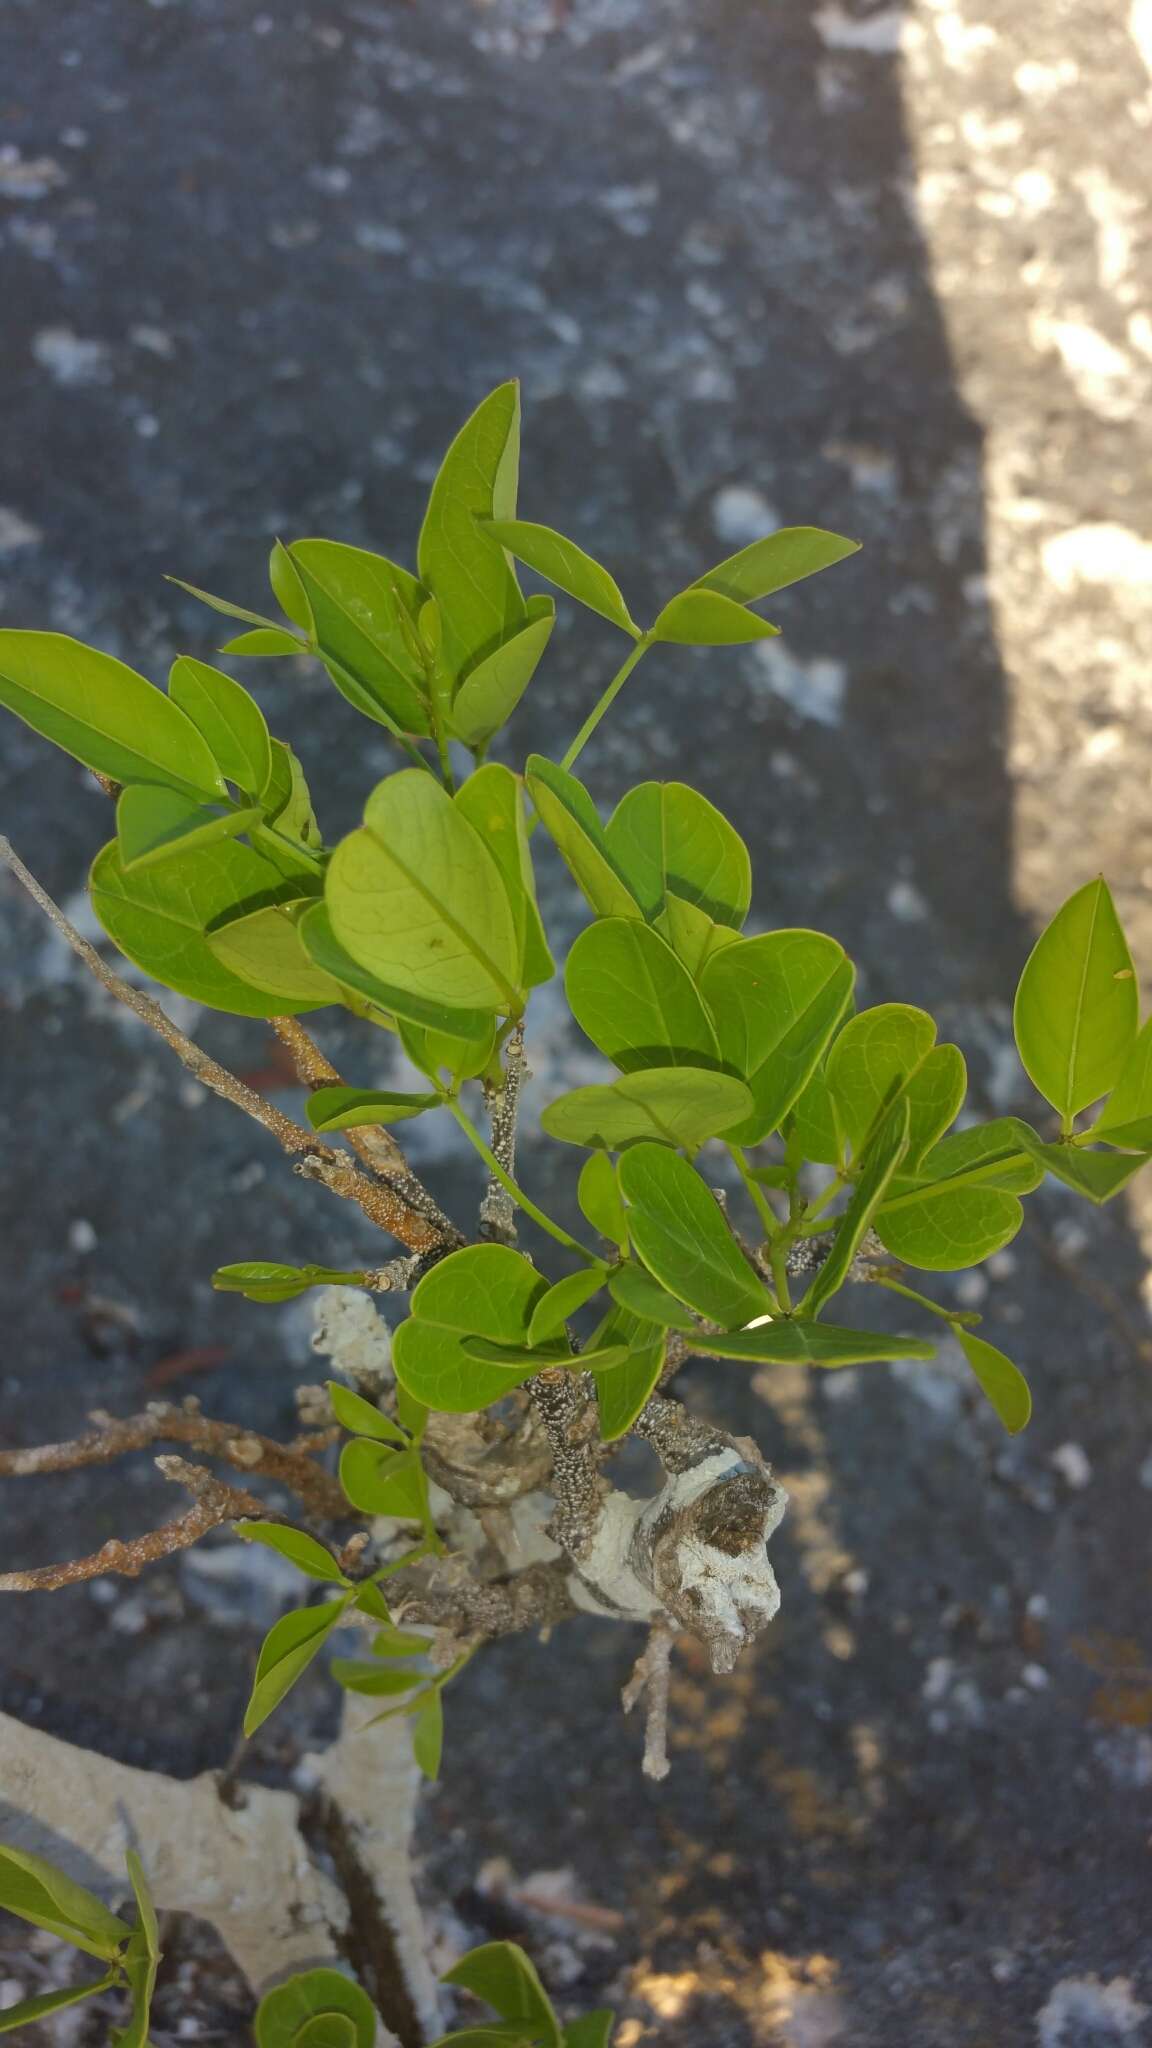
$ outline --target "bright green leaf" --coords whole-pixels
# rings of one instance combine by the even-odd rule
[[[430,731],[423,670],[411,643],[412,621],[422,601],[421,587],[410,573],[384,556],[321,538],[293,542],[288,551],[296,569],[312,616],[317,647],[337,688],[361,713],[395,730],[421,735]]]
[[[890,1003],[868,1008],[846,1022],[828,1056],[825,1072],[840,1129],[848,1137],[857,1160],[865,1153],[871,1136],[899,1094],[907,1100],[910,1115],[907,1169],[911,1171],[950,1126],[963,1102],[967,1075],[962,1055],[955,1046],[935,1046],[936,1024],[926,1012],[904,1004]]]
[[[676,1153],[647,1142],[624,1153],[618,1168],[620,1187],[629,1206],[629,1231],[636,1252],[657,1281],[693,1309],[728,1328],[746,1323],[769,1309],[767,1292],[738,1247],[712,1193],[695,1169]]]
[[[524,602],[504,551],[482,522],[514,517],[519,450],[519,386],[509,381],[490,393],[456,435],[434,480],[417,547],[420,580],[439,602],[443,618],[443,660],[452,677],[466,676],[478,660],[506,642],[524,616]]]
[[[336,1658],[331,1663],[331,1674],[335,1682],[348,1691],[368,1697],[398,1696],[410,1692],[424,1682],[422,1675],[415,1671],[390,1670],[368,1660]]]
[[[299,921],[301,910],[310,907],[312,899],[298,899],[294,902],[265,906],[212,926],[205,935],[209,948],[227,969],[256,989],[292,1006],[313,1007],[344,1002],[346,994],[341,985],[315,964],[300,938]]]
[[[598,915],[642,919],[643,912],[609,851],[604,827],[595,806],[584,785],[568,771],[538,755],[530,755],[526,767],[527,787],[536,811],[590,905]]]
[[[10,2033],[27,2026],[31,2026],[112,1986],[117,1982],[119,1973],[114,1967],[101,1977],[88,1983],[42,1994],[21,2000],[15,2005],[0,2009],[0,2034]]]
[[[333,996],[293,999],[281,993],[264,993],[227,967],[211,945],[207,928],[224,915],[238,915],[282,898],[292,885],[253,849],[231,839],[189,854],[176,855],[151,868],[124,870],[114,841],[97,854],[90,876],[92,904],[100,923],[123,953],[151,976],[179,994],[232,1014],[265,1017],[318,1007]]]
[[[555,969],[538,910],[526,822],[522,781],[501,763],[487,763],[469,777],[455,798],[456,807],[472,826],[491,855],[503,879],[516,932],[521,986],[530,988],[552,979]]]
[[[433,1782],[438,1780],[442,1756],[444,1731],[442,1694],[439,1688],[433,1688],[428,1691],[414,1718],[412,1729],[414,1759],[423,1776]]]
[[[176,854],[188,854],[218,841],[239,836],[261,820],[261,812],[257,806],[226,812],[204,805],[177,791],[159,786],[132,784],[123,789],[117,803],[117,840],[121,863],[125,869],[155,864]]]
[[[1033,1191],[1043,1178],[1043,1169],[1030,1155],[1029,1148],[1035,1146],[1035,1134],[1017,1118],[1005,1117],[959,1131],[942,1139],[927,1152],[906,1187],[906,1175],[897,1176],[891,1186],[888,1207],[894,1195],[910,1191],[911,1187],[948,1180],[951,1184],[985,1185],[1017,1195]]]
[[[269,781],[262,798],[270,824],[275,824],[276,832],[309,849],[318,849],[322,842],[306,780],[298,757],[286,743],[274,738],[270,741],[271,767]]]
[[[756,602],[808,576],[833,565],[858,551],[860,543],[814,527],[793,527],[780,530],[746,546],[700,578],[695,588],[716,591],[740,605]]]
[[[1139,998],[1129,950],[1107,884],[1100,878],[1082,887],[1063,906],[1038,939],[1022,973],[1015,1000],[1014,1023],[1020,1058],[1035,1087],[1067,1121],[1116,1086],[1137,1033]]]
[[[287,1559],[311,1579],[332,1583],[347,1584],[345,1576],[326,1547],[308,1533],[277,1523],[242,1519],[234,1525],[238,1536],[272,1550]]]
[[[701,977],[701,991],[714,1016],[723,1059],[745,1077],[754,1097],[755,1109],[744,1125],[728,1134],[730,1143],[757,1144],[779,1126],[811,1080],[851,998],[855,970],[836,941],[820,933],[788,929],[734,943],[708,960]]]
[[[532,2037],[550,2048],[561,2048],[560,2026],[533,1964],[520,1946],[504,1941],[495,1941],[470,1951],[444,1975],[443,1981],[468,1990],[493,2008],[500,2018],[510,2023],[524,2024]]]
[[[594,1045],[625,1073],[658,1067],[719,1067],[720,1058],[716,1035],[707,1010],[688,973],[669,945],[651,927],[628,918],[603,918],[578,935],[565,966],[565,986],[573,1016]]]
[[[579,1176],[577,1199],[582,1212],[592,1227],[626,1254],[628,1249],[627,1218],[613,1163],[601,1152],[586,1161]]]
[[[96,1896],[45,1859],[9,1844],[0,1843],[0,1908],[65,1939],[87,1953],[108,1961],[131,1933],[126,1924],[110,1912]]]
[[[738,942],[738,933],[728,925],[717,923],[696,905],[670,893],[665,900],[664,908],[654,921],[654,927],[671,945],[695,981],[699,982],[705,967],[713,955]]]
[[[420,1281],[411,1298],[411,1316],[395,1332],[393,1357],[397,1378],[417,1400],[436,1410],[461,1413],[478,1411],[512,1390],[533,1369],[527,1363],[523,1372],[482,1365],[464,1352],[461,1339],[474,1335],[513,1345],[525,1343],[532,1313],[546,1285],[525,1258],[507,1246],[488,1244],[463,1248],[442,1260]]]
[[[931,1340],[888,1335],[882,1332],[861,1331],[806,1321],[778,1319],[754,1327],[717,1336],[696,1331],[691,1349],[700,1354],[753,1363],[805,1364],[817,1368],[837,1368],[861,1363],[899,1359],[929,1359],[936,1350]]]
[[[803,1298],[804,1316],[816,1316],[847,1279],[855,1255],[908,1151],[909,1111],[906,1099],[901,1096],[886,1114],[869,1145],[867,1162],[844,1214],[838,1221],[830,1251]]]
[[[712,591],[697,587],[680,593],[663,608],[650,630],[652,640],[691,645],[714,646],[746,644],[778,635],[779,628],[724,596]]]
[[[60,633],[0,629],[0,701],[35,730],[91,769],[120,783],[165,784],[195,795],[212,797],[226,794],[222,776],[202,734],[178,706],[143,677],[113,657]]]
[[[1028,1382],[1011,1360],[994,1346],[962,1327],[955,1327],[955,1335],[981,1388],[1006,1429],[1013,1434],[1019,1433],[1028,1423],[1033,1408]]]
[[[378,1125],[387,1126],[419,1115],[428,1109],[438,1107],[442,1099],[437,1094],[396,1091],[367,1091],[338,1086],[326,1086],[314,1091],[307,1100],[306,1113],[313,1130],[330,1131]]]
[[[318,1968],[288,1978],[263,1996],[255,2016],[255,2037],[259,2048],[373,2048],[377,2038],[377,2014],[365,1992],[349,1978],[330,1968]],[[306,2032],[318,2019],[345,2021],[344,2032],[330,2032],[327,2038]]]
[[[730,1075],[684,1066],[660,1067],[626,1074],[613,1083],[584,1086],[558,1098],[541,1112],[541,1128],[557,1140],[614,1151],[641,1140],[653,1139],[696,1152],[708,1137],[728,1132],[747,1115],[752,1098],[744,1084]]]
[[[259,1656],[253,1690],[244,1719],[244,1734],[249,1737],[260,1727],[313,1660],[332,1630],[339,1625],[351,1595],[321,1605],[293,1610],[275,1623],[265,1638]]]
[[[271,773],[272,761],[269,731],[260,707],[242,685],[217,668],[183,655],[172,664],[168,685],[169,697],[200,731],[224,777],[251,798],[263,798]]]
[[[404,1447],[409,1443],[407,1433],[362,1395],[330,1379],[326,1387],[335,1417],[342,1427],[354,1433],[375,1438]]]
[[[527,1341],[530,1346],[535,1346],[560,1332],[567,1320],[603,1289],[608,1273],[607,1266],[597,1264],[570,1275],[550,1287],[537,1303],[527,1329]]]
[[[615,2015],[611,2009],[596,2009],[568,2023],[563,2032],[563,2048],[610,2048],[611,2038]]]
[[[277,622],[264,615],[236,605],[175,576],[166,576],[165,580],[180,588],[219,614],[254,625],[275,628]]]
[[[602,1440],[614,1442],[627,1433],[659,1384],[666,1358],[666,1331],[618,1307],[602,1327],[600,1335],[603,1343],[618,1339],[626,1346],[626,1356],[621,1363],[605,1371],[592,1370],[592,1375],[596,1388]]]
[[[555,607],[551,600],[532,598],[527,603],[523,621],[505,641],[482,658],[464,677],[451,704],[451,723],[453,734],[474,749],[488,740],[507,722],[523,696],[546,649],[555,624]]]
[[[844,1141],[838,1127],[834,1103],[823,1069],[817,1068],[797,1099],[787,1121],[789,1131],[793,1134],[799,1154],[805,1160],[820,1164],[840,1165],[844,1149]]]
[[[412,1057],[414,1048],[423,1053],[431,1048],[443,1055],[439,1064],[452,1065],[448,1052],[453,1050],[463,1065],[455,1069],[468,1075],[482,1070],[490,1054],[495,1030],[492,1016],[480,1010],[462,1010],[381,981],[358,962],[337,942],[326,906],[318,901],[302,915],[297,929],[312,962],[386,1014],[395,1016],[402,1041]],[[404,1025],[411,1026],[411,1041]]]
[[[1143,1150],[1152,1149],[1152,1018],[1149,1018],[1133,1041],[1112,1092],[1091,1129],[1091,1137],[1106,1139],[1112,1144]]]
[[[872,1219],[881,1242],[900,1262],[927,1271],[954,1271],[979,1263],[1014,1239],[1024,1219],[1021,1204],[1014,1194],[986,1184],[957,1185],[946,1179],[886,1201]]]
[[[611,1269],[608,1278],[608,1288],[615,1302],[640,1320],[659,1327],[669,1327],[685,1333],[695,1333],[699,1326],[691,1314],[642,1267],[629,1263]]]
[[[364,1513],[420,1522],[424,1522],[427,1506],[427,1484],[419,1455],[414,1449],[394,1450],[387,1444],[374,1438],[357,1438],[344,1445],[339,1462],[340,1483],[350,1504]]]
[[[374,976],[425,999],[464,1009],[514,1010],[518,1006],[519,944],[501,872],[475,829],[433,777],[413,768],[385,778],[367,800],[364,825],[337,845],[327,875],[326,900],[334,938]]]
[[[282,541],[276,540],[270,553],[268,569],[270,584],[274,595],[286,617],[311,639],[314,629],[310,608],[299,571]]]
[[[222,644],[218,652],[226,655],[245,657],[278,657],[298,655],[308,651],[295,633],[279,628],[255,628]]]
[[[668,893],[697,907],[717,922],[737,928],[743,924],[751,900],[751,867],[747,847],[726,818],[698,792],[685,784],[649,781],[634,788],[621,800],[605,829],[605,842],[611,857],[650,921],[663,910]]]
[[[521,563],[636,639],[640,635],[615,581],[601,565],[571,541],[547,526],[519,520],[489,522],[486,531]]]
[[[223,1266],[212,1274],[212,1285],[217,1291],[238,1293],[255,1302],[274,1303],[293,1299],[313,1287],[325,1285],[351,1285],[364,1287],[368,1276],[364,1273],[309,1265],[301,1267],[266,1261],[249,1261]]]
[[[1033,1137],[1030,1149],[1032,1157],[1043,1169],[1099,1206],[1111,1199],[1125,1187],[1145,1163],[1147,1155],[1127,1152],[1086,1149],[1065,1144],[1045,1144]]]

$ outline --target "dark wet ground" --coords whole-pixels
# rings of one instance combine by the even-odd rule
[[[521,375],[527,421],[522,504],[609,559],[639,613],[765,522],[815,521],[860,535],[866,553],[777,605],[786,640],[758,653],[654,658],[585,762],[602,801],[642,774],[687,775],[727,810],[754,850],[759,918],[832,930],[860,960],[868,998],[926,1002],[967,1052],[983,1106],[1029,1107],[1011,1057],[1007,1007],[1032,929],[1015,903],[1051,905],[1104,861],[1137,930],[1146,930],[1146,712],[1076,665],[1104,641],[1109,592],[1093,588],[1080,640],[1028,650],[1030,503],[1149,533],[1131,423],[1025,336],[1017,282],[1043,261],[1082,325],[1110,319],[1089,228],[982,207],[990,121],[1044,103],[1020,67],[1080,62],[1067,124],[1046,113],[1042,144],[1061,205],[1098,159],[1136,191],[1146,77],[1119,8],[916,12],[907,76],[898,61],[899,10],[645,1],[256,7],[233,0],[8,4],[0,17],[0,199],[6,316],[0,335],[0,618],[77,632],[160,677],[176,648],[208,655],[219,637],[164,571],[258,604],[269,540],[318,531],[408,557],[433,464],[460,416],[498,379]],[[637,1643],[594,1625],[489,1652],[454,1689],[445,1779],[427,1804],[423,1850],[447,1934],[520,1933],[564,1999],[621,2006],[620,2048],[905,2048],[1059,2047],[1152,2040],[1149,1347],[1140,1243],[1122,1207],[1088,1214],[1055,1190],[987,1282],[985,1332],[1031,1370],[1038,1412],[1023,1441],[1006,1440],[953,1364],[807,1380],[695,1368],[693,1399],[764,1443],[794,1495],[776,1551],[785,1604],[776,1626],[730,1681],[681,1662],[672,1779],[657,1789],[638,1776],[639,1731],[615,1707]],[[194,1391],[210,1412],[286,1430],[293,1383],[317,1376],[304,1316],[212,1296],[211,1268],[241,1255],[366,1262],[370,1239],[83,985],[22,899],[2,892],[4,1349],[0,1442],[32,1442],[74,1429],[85,1409]],[[0,1706],[128,1759],[192,1772],[229,1751],[274,1584],[190,1564],[6,1609]],[[107,811],[81,772],[9,723],[0,751],[0,826],[72,911]],[[3,1503],[4,1555],[29,1565],[91,1548],[171,1510],[146,1459],[87,1479],[10,1484]],[[316,675],[269,664],[246,676],[303,756],[329,833],[344,829],[388,752]],[[514,754],[564,743],[610,670],[610,629],[570,615],[511,735]],[[261,1026],[201,1019],[200,1039],[268,1087],[284,1080]],[[545,998],[533,1062],[549,1088],[577,1049]],[[459,1212],[472,1203],[472,1175],[448,1145],[421,1163]],[[956,202],[934,211],[915,169],[952,151]],[[1006,422],[1022,424],[1011,495],[988,454]],[[268,1728],[266,1767],[289,1758],[302,1721]],[[571,933],[576,907],[549,870],[554,933]],[[1096,748],[1091,790],[1081,765],[1081,725],[1121,736]],[[562,1870],[558,1913],[523,1905]],[[218,2015],[195,2020],[203,2038],[245,2038]],[[356,1038],[330,1039],[355,1072]]]

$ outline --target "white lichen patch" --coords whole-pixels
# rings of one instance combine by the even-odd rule
[[[1036,2017],[1036,2038],[1040,2048],[1080,2048],[1089,2041],[1103,2044],[1129,2042],[1138,2039],[1150,2008],[1135,1998],[1130,1978],[1116,1977],[1105,1982],[1096,1976],[1067,1977],[1058,1982]]]
[[[847,684],[847,669],[843,663],[829,657],[802,657],[777,640],[759,642],[753,651],[751,672],[754,687],[784,701],[799,717],[833,728],[840,725]]]

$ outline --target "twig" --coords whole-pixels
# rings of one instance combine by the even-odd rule
[[[651,1629],[646,1649],[637,1660],[633,1673],[622,1693],[622,1704],[626,1714],[631,1713],[642,1696],[646,1695],[646,1719],[645,1746],[642,1769],[647,1777],[660,1781],[668,1776],[670,1768],[667,1747],[670,1659],[674,1637],[672,1629],[658,1621]]]
[[[529,1072],[524,1053],[524,1027],[521,1021],[514,1028],[505,1047],[502,1084],[498,1087],[485,1078],[483,1089],[490,1124],[492,1152],[510,1179],[515,1179],[517,1124],[520,1089]],[[517,1236],[515,1203],[506,1186],[493,1175],[489,1179],[480,1209],[480,1235],[514,1246]]]
[[[179,1443],[204,1455],[214,1456],[242,1471],[273,1479],[295,1493],[307,1510],[321,1520],[349,1519],[353,1513],[336,1479],[315,1462],[312,1453],[334,1441],[334,1432],[325,1430],[285,1446],[246,1428],[204,1417],[193,1399],[180,1406],[153,1402],[144,1412],[119,1420],[97,1412],[92,1430],[80,1438],[22,1449],[0,1450],[0,1477],[32,1476],[68,1471],[111,1461],[122,1455],[163,1442]],[[267,1518],[266,1503],[256,1511]]]
[[[461,1242],[459,1236],[432,1196],[415,1175],[395,1138],[383,1125],[354,1128],[345,1134],[348,1143],[376,1175],[383,1179],[414,1213],[424,1217],[437,1228],[445,1242]],[[276,1017],[270,1020],[278,1037],[290,1052],[299,1081],[308,1088],[343,1084],[343,1077],[296,1018]]]
[[[546,1531],[577,1564],[585,1560],[590,1552],[604,1503],[599,1476],[599,1437],[596,1406],[589,1375],[560,1368],[539,1373],[527,1383],[530,1400],[544,1427],[552,1455],[551,1485],[555,1506]]]
[[[248,1492],[225,1484],[205,1468],[193,1465],[178,1456],[157,1457],[156,1465],[166,1478],[185,1487],[193,1495],[194,1505],[182,1516],[127,1542],[111,1539],[94,1554],[57,1565],[0,1574],[0,1592],[53,1591],[109,1574],[136,1578],[145,1566],[193,1545],[214,1528],[247,1516],[267,1517],[267,1505]]]
[[[415,1209],[391,1188],[362,1174],[349,1157],[320,1142],[314,1134],[292,1120],[204,1052],[173,1023],[154,999],[133,987],[105,963],[96,949],[77,931],[16,854],[7,838],[0,834],[0,858],[94,976],[109,993],[161,1037],[196,1080],[246,1113],[276,1138],[303,1177],[320,1181],[337,1195],[354,1202],[371,1221],[419,1254],[460,1242],[454,1231],[446,1241],[444,1231]]]

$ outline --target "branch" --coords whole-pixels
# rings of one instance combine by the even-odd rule
[[[637,1660],[631,1677],[621,1695],[625,1714],[630,1714],[643,1695],[647,1694],[645,1746],[642,1768],[645,1775],[657,1781],[667,1777],[671,1768],[667,1752],[667,1739],[670,1663],[674,1632],[664,1624],[656,1623],[652,1627],[646,1649]]]
[[[389,1603],[398,1619],[408,1623],[442,1627],[462,1638],[493,1638],[535,1629],[546,1630],[581,1611],[571,1592],[571,1566],[563,1559],[537,1563],[499,1579],[484,1582],[473,1577],[464,1559],[433,1561],[425,1578],[422,1566],[395,1573],[389,1582]]]
[[[111,1461],[124,1454],[164,1442],[179,1443],[202,1454],[214,1456],[240,1470],[272,1479],[292,1490],[309,1512],[321,1520],[350,1519],[353,1513],[336,1479],[314,1461],[312,1452],[326,1448],[333,1439],[331,1430],[300,1438],[293,1445],[283,1445],[248,1429],[203,1417],[194,1398],[179,1406],[155,1402],[140,1414],[117,1420],[97,1411],[93,1417],[95,1428],[80,1438],[22,1449],[0,1450],[0,1477],[32,1476],[73,1470]],[[266,1503],[256,1511],[267,1519]]]
[[[447,1245],[463,1241],[433,1197],[416,1176],[391,1132],[382,1125],[356,1128],[346,1133],[347,1142],[377,1176],[384,1180],[414,1214],[424,1217],[434,1225]],[[270,1019],[274,1030],[291,1055],[299,1081],[308,1088],[344,1084],[340,1074],[298,1020],[289,1016]]]
[[[145,1566],[192,1546],[213,1529],[227,1522],[251,1516],[267,1518],[267,1505],[251,1494],[223,1483],[208,1471],[175,1456],[163,1456],[154,1461],[164,1477],[185,1487],[193,1496],[194,1504],[184,1515],[126,1543],[112,1538],[96,1553],[62,1564],[0,1574],[0,1592],[51,1591],[110,1574],[136,1578]]]
[[[132,986],[105,963],[96,949],[78,932],[22,862],[6,838],[0,835],[0,858],[94,976],[111,995],[162,1038],[196,1080],[252,1118],[277,1139],[285,1153],[296,1160],[295,1170],[305,1178],[320,1181],[337,1195],[354,1202],[373,1223],[419,1254],[449,1248],[461,1240],[418,1212],[393,1189],[363,1175],[348,1156],[320,1142],[314,1134],[292,1120],[211,1057],[173,1023],[155,1000]]]
[[[505,1049],[502,1084],[497,1088],[485,1077],[483,1091],[490,1122],[492,1150],[508,1177],[515,1180],[517,1125],[520,1092],[523,1081],[529,1074],[524,1052],[524,1026],[520,1021],[511,1032]],[[493,1175],[488,1182],[480,1213],[480,1232],[483,1237],[514,1246],[517,1238],[516,1207],[511,1194]]]
[[[558,1368],[539,1373],[527,1384],[530,1400],[542,1423],[552,1455],[551,1489],[556,1503],[546,1531],[578,1566],[590,1555],[605,1504],[599,1473],[601,1448],[597,1411],[589,1374]]]

